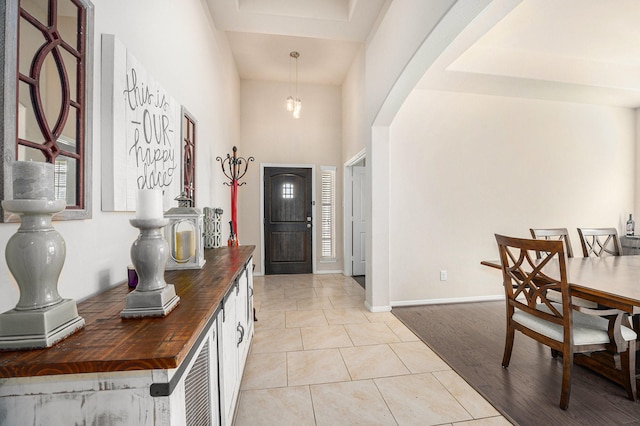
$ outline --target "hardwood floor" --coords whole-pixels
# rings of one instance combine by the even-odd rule
[[[358,275],[360,276],[355,276],[351,277],[363,288],[366,288],[365,281],[365,277],[364,275]]]
[[[502,369],[501,364],[504,347],[505,319],[504,302],[474,303],[393,308],[392,312],[453,368],[460,375],[514,423],[524,425],[640,425],[640,402],[633,402],[627,399],[623,388],[582,367],[574,366],[571,397],[568,410],[564,411],[559,408],[562,371],[562,361],[553,359],[548,348],[517,332],[509,369]]]

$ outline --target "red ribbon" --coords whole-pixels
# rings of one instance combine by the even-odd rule
[[[233,228],[234,234],[235,232],[236,241],[238,241],[237,213],[237,202],[238,180],[234,179],[230,188],[231,190],[231,217]]]

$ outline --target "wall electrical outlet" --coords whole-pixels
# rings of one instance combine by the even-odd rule
[[[440,273],[440,281],[446,281],[448,277],[447,271],[445,270],[441,270]]]

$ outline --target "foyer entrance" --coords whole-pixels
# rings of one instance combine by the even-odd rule
[[[312,230],[312,168],[274,167],[264,168],[264,232],[265,274],[293,274],[312,273]]]

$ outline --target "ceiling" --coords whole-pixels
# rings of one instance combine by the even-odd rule
[[[493,0],[456,38],[424,75],[416,87],[424,89],[461,91],[501,95],[598,103],[627,107],[640,107],[640,0]],[[304,83],[341,85],[356,54],[388,4],[387,0],[207,0],[217,28],[227,32],[232,51],[242,79],[289,81],[289,51],[300,51],[299,78]]]
[[[241,79],[246,79],[288,82],[290,52],[295,51],[301,53],[298,62],[300,83],[341,85],[356,55],[384,7],[386,0],[206,0],[217,29],[226,31]]]
[[[495,0],[470,23],[424,75],[416,87],[426,89],[447,90],[592,103],[635,108],[640,105],[640,3],[636,0]]]

